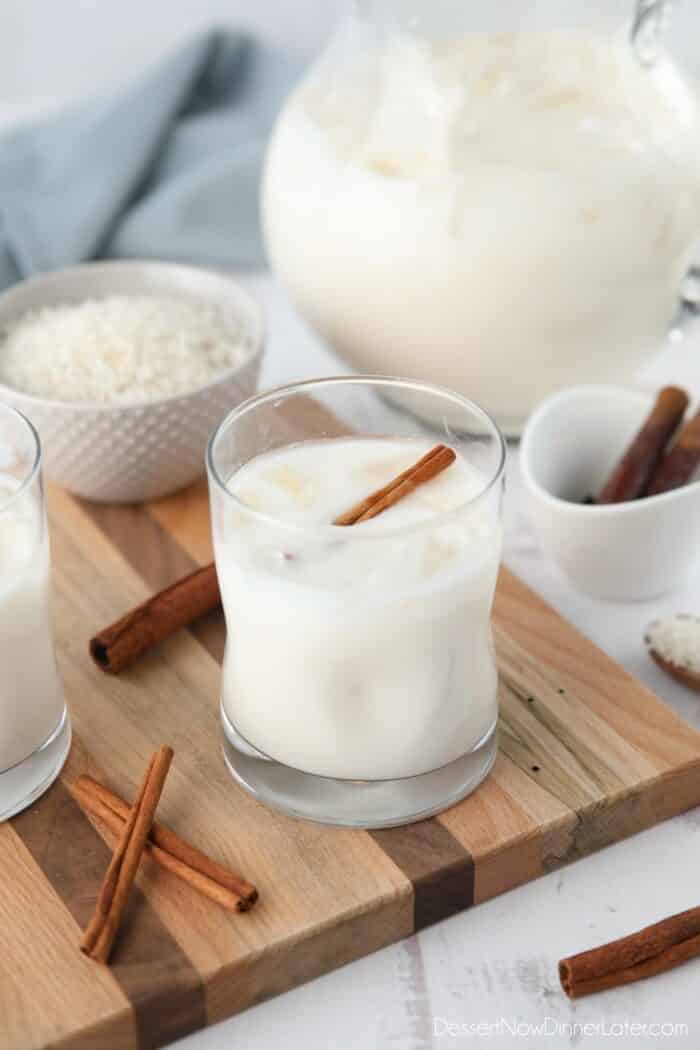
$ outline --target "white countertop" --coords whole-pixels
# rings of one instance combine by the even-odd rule
[[[487,1049],[588,1046],[612,1046],[624,1050],[660,1043],[694,1048],[700,1045],[700,1020],[697,1002],[700,960],[645,982],[570,1004],[557,983],[557,959],[636,929],[669,914],[700,903],[700,810],[695,810],[516,890],[176,1044],[179,1050],[326,1050],[429,1050],[453,1044]],[[194,27],[219,21],[248,26],[304,54],[318,45],[332,21],[336,0],[283,0],[247,6],[240,0],[123,1],[118,5],[66,0],[54,5],[42,0],[3,0],[0,23],[0,119],[40,111],[146,62]],[[632,673],[641,678],[694,726],[700,730],[700,699],[665,677],[646,656],[642,642],[645,625],[665,612],[700,611],[699,581],[661,601],[627,606],[602,604],[575,593],[537,546],[522,508],[516,450],[511,449],[508,478],[506,563]],[[261,381],[265,386],[342,370],[341,366],[296,317],[280,289],[266,276],[246,279],[267,309],[271,339]],[[663,1037],[663,1030],[640,1035],[625,1029],[633,1024],[686,1025],[689,1032]],[[480,1023],[494,1026],[484,1035],[448,1034],[446,1026]],[[565,1025],[607,1025],[606,1032],[566,1030]],[[700,363],[693,386],[700,386]]]

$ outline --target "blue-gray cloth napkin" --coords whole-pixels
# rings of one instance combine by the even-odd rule
[[[224,266],[257,266],[263,261],[258,219],[258,187],[265,142],[280,103],[297,76],[296,64],[288,57],[272,51],[237,33],[213,31],[200,34],[120,93],[72,107],[47,120],[0,134],[0,289],[31,274],[98,257],[158,258]]]

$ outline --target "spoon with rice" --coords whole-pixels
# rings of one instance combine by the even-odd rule
[[[684,614],[677,614],[651,623],[644,638],[649,654],[659,667],[676,680],[696,691],[700,692],[700,617]]]

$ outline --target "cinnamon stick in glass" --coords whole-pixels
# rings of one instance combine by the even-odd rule
[[[146,850],[154,861],[180,878],[204,895],[230,910],[241,912],[249,910],[257,900],[258,894],[256,887],[219,864],[168,828],[154,821],[146,845]],[[74,796],[84,810],[96,816],[116,834],[121,835],[130,811],[128,803],[104,786],[87,775],[82,775],[74,782],[71,789]]]
[[[398,502],[420,485],[430,480],[453,463],[456,457],[455,451],[448,446],[441,444],[434,447],[412,466],[400,474],[386,485],[374,492],[334,520],[333,525],[349,526],[370,520]]]
[[[658,395],[652,411],[622,457],[604,486],[596,502],[600,504],[618,503],[636,499],[642,495],[664,453],[666,447],[682,420],[688,405],[688,395],[679,388],[671,386],[662,389]]]
[[[571,999],[633,982],[668,970],[700,954],[700,907],[695,907],[647,927],[638,932],[585,952],[560,960],[559,975],[563,989]]]
[[[650,496],[673,490],[686,484],[691,478],[700,464],[700,410],[681,430],[676,441],[660,461],[653,473],[644,494]]]
[[[103,671],[118,674],[157,644],[206,613],[220,606],[221,598],[214,563],[197,570],[158,593],[92,638],[89,647],[92,658]],[[335,519],[333,524],[343,526],[357,524],[375,517],[450,466],[456,457],[455,450],[440,443],[407,470]]]

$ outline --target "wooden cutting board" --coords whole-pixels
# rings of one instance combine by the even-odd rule
[[[225,769],[219,744],[218,693],[224,630],[219,613],[180,633],[120,678],[103,675],[88,660],[88,636],[158,588],[211,557],[206,489],[204,482],[175,497],[140,508],[103,508],[81,504],[58,490],[49,493],[59,656],[75,732],[71,757],[59,782],[33,807],[0,828],[0,1046],[5,1050],[56,1047],[73,1050],[121,1050],[161,1046],[597,849],[700,803],[700,736],[506,570],[500,575],[495,612],[501,695],[500,754],[491,777],[471,797],[434,819],[403,828],[370,832],[328,828],[292,820],[260,806],[237,787]],[[260,902],[250,914],[231,916],[146,860],[110,970],[95,964],[78,952],[79,933],[91,913],[108,856],[109,836],[82,814],[69,793],[70,782],[87,771],[130,799],[151,752],[163,741],[175,747],[175,759],[159,811],[160,818],[217,858],[257,882]]]

